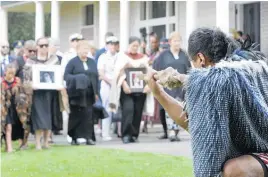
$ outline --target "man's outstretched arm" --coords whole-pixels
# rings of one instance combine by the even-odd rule
[[[188,124],[186,114],[183,110],[183,105],[181,104],[175,99],[168,95],[156,81],[157,80],[156,75],[157,72],[155,71],[150,70],[149,74],[148,72],[146,78],[147,79],[145,79],[148,84],[148,85],[152,91],[152,92],[154,96],[173,120],[179,125],[186,130],[188,130]]]

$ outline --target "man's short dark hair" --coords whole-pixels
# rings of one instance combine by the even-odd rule
[[[149,37],[153,37],[157,40],[159,40],[157,33],[153,32],[151,32],[150,34],[149,32]]]

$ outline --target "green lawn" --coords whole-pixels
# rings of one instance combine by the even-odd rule
[[[47,150],[37,151],[33,149],[15,152],[11,154],[3,153],[1,157],[2,177],[192,177],[192,160],[182,157],[177,157],[166,155],[159,155],[148,153],[135,153],[118,150],[113,150],[101,149],[97,147],[79,146],[76,147],[72,146],[54,146]]]

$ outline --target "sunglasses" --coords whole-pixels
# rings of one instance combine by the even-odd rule
[[[36,50],[28,50],[29,53],[36,53]]]
[[[37,46],[41,47],[39,48],[44,48],[44,47],[48,48],[48,44],[41,44]]]
[[[8,50],[9,46],[2,46],[3,50],[5,48],[7,48]]]

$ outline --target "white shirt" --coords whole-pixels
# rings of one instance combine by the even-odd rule
[[[5,71],[5,66],[9,64],[9,56],[8,55],[2,56],[1,54],[0,58],[1,68],[2,71]]]
[[[75,49],[71,48],[68,52],[64,53],[61,63],[61,66],[63,70],[63,74],[67,65],[70,60],[77,56],[77,53]]]
[[[109,79],[113,79],[114,75],[115,66],[118,56],[118,54],[117,53],[113,55],[109,52],[105,52],[107,53],[104,53],[100,56],[98,60],[98,64],[97,66],[98,70],[104,70],[104,72],[105,76]]]

